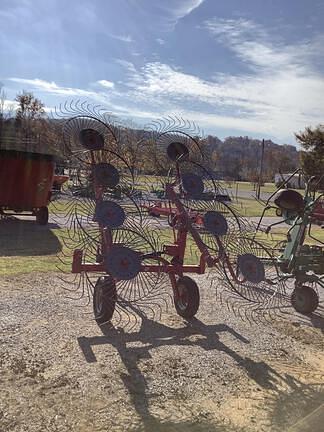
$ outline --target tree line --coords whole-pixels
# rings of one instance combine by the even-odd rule
[[[62,137],[56,126],[55,119],[49,119],[46,113],[44,104],[31,93],[24,91],[16,96],[16,108],[9,109],[4,106],[5,94],[0,88],[0,145],[9,139],[21,140],[28,139],[38,141],[39,145],[54,148],[59,152],[63,151]],[[212,135],[202,138],[196,138],[206,158],[209,170],[215,177],[229,179],[255,182],[259,180],[262,145],[262,141],[244,136],[231,136],[222,140]],[[297,142],[302,146],[300,151],[293,145],[279,145],[267,139],[264,143],[264,151],[262,177],[262,181],[273,181],[275,173],[289,173],[301,166],[307,175],[324,175],[324,125],[320,125],[316,128],[306,127],[304,131],[295,134]],[[127,158],[131,167],[137,169],[140,173],[165,175],[171,166],[167,159],[154,144],[154,140],[146,140],[144,131],[132,125],[121,126],[121,149],[123,156]]]

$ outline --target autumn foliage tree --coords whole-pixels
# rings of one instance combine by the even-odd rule
[[[297,134],[295,134],[297,140],[302,146],[303,150],[300,154],[301,165],[306,175],[309,177],[314,175],[320,178],[324,173],[324,125],[320,125],[315,128],[306,127],[304,131]],[[321,183],[321,187],[324,188],[324,178]]]

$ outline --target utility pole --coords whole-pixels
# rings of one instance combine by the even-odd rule
[[[260,199],[261,187],[263,174],[263,170],[264,154],[265,141],[263,138],[261,146],[261,151],[260,168],[258,184],[257,193],[257,198]]]

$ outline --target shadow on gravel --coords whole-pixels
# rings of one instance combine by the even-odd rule
[[[206,350],[222,351],[234,359],[238,366],[245,369],[248,375],[260,386],[265,389],[276,390],[276,384],[278,377],[277,372],[263,362],[256,362],[249,358],[243,357],[220,341],[217,333],[228,332],[243,343],[249,343],[249,341],[226,324],[207,325],[195,318],[187,322],[184,328],[173,328],[146,318],[142,315],[142,326],[138,332],[127,333],[108,324],[100,327],[104,336],[86,337],[77,338],[79,345],[87,362],[96,362],[96,358],[91,346],[109,344],[115,347],[129,374],[121,374],[121,378],[129,393],[136,411],[142,419],[143,425],[137,430],[148,432],[153,430],[158,432],[179,431],[200,432],[204,431],[227,432],[244,432],[244,430],[222,425],[218,426],[214,424],[210,425],[200,423],[194,424],[181,424],[161,423],[149,413],[150,397],[147,393],[147,382],[145,376],[138,367],[139,360],[151,358],[150,350],[163,346],[198,346]],[[140,342],[146,346],[128,347],[126,344]],[[194,341],[187,338],[193,335],[201,336]]]
[[[316,311],[312,314],[310,316],[310,320],[314,328],[319,328],[323,334],[324,332],[324,308],[321,304]]]
[[[319,432],[323,431],[324,412],[324,388],[323,377],[316,377],[323,381],[311,384],[305,384],[289,375],[285,374],[284,378],[288,388],[279,390],[269,395],[264,401],[264,410],[268,412],[272,418],[271,425],[274,431],[301,432]],[[309,418],[310,414],[319,409],[321,414],[315,419]],[[299,426],[294,427],[297,423]]]
[[[160,422],[158,419],[151,417],[150,418],[146,417],[145,420],[143,418],[143,425],[133,431],[134,432],[246,432],[242,429],[234,428],[230,426],[218,425],[213,422],[212,424],[205,422],[167,422]]]
[[[302,340],[305,343],[312,343],[320,347],[323,347],[323,339],[322,335],[318,332],[314,333],[310,333],[307,329],[318,329],[324,335],[324,303],[322,299],[316,311],[310,314],[301,314],[293,310],[292,306],[289,311],[284,314],[286,315],[281,315],[285,320],[285,328],[280,329],[283,331],[287,330],[287,334],[292,335],[296,339]],[[291,330],[293,327],[295,330],[293,333]],[[277,324],[281,321],[277,320]]]
[[[59,227],[55,224],[49,224],[45,226],[37,225],[35,221],[31,220],[21,220],[14,218],[0,219],[0,256],[31,256],[50,255],[59,252],[62,248],[61,244],[55,234],[50,230]]]
[[[153,431],[162,432],[174,431],[179,432],[246,432],[231,426],[203,423],[185,423],[161,422],[149,413],[150,397],[147,393],[147,381],[138,364],[140,360],[151,358],[150,350],[163,346],[198,346],[206,350],[222,351],[234,359],[238,366],[245,369],[249,377],[265,390],[265,398],[260,409],[264,410],[265,422],[264,426],[272,428],[268,430],[281,432],[309,414],[324,402],[324,391],[323,376],[316,376],[315,370],[312,374],[314,381],[318,380],[321,384],[306,385],[288,373],[280,373],[263,361],[257,362],[249,358],[241,356],[219,340],[218,333],[223,332],[228,332],[243,343],[249,343],[249,341],[226,324],[207,325],[195,318],[187,322],[183,328],[173,328],[151,320],[140,314],[142,319],[142,326],[138,332],[127,333],[108,324],[100,327],[104,336],[86,337],[77,338],[79,345],[87,362],[96,362],[96,358],[91,346],[106,344],[114,346],[127,370],[128,374],[121,374],[121,378],[128,391],[135,409],[142,420],[142,426],[137,431],[149,432]],[[194,341],[187,339],[193,335],[203,336]],[[146,346],[126,346],[129,344],[139,342]]]

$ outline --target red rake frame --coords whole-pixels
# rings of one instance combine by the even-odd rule
[[[141,265],[140,272],[165,273],[169,275],[172,286],[175,299],[179,296],[176,281],[176,277],[182,277],[184,273],[204,274],[206,270],[206,265],[211,268],[221,262],[226,264],[232,277],[236,283],[244,283],[246,279],[239,279],[236,274],[234,267],[226,253],[220,237],[215,236],[218,248],[218,252],[217,256],[213,256],[210,252],[209,248],[204,244],[196,227],[194,226],[188,211],[180,201],[175,190],[175,184],[166,184],[166,195],[169,200],[177,209],[177,225],[173,228],[175,235],[175,240],[173,244],[164,244],[163,251],[151,254],[142,254],[142,259],[149,258],[154,259],[159,263],[155,265]],[[83,263],[83,250],[77,249],[73,253],[72,273],[95,272],[101,273],[106,272],[106,267],[103,261],[96,263]],[[183,264],[187,245],[187,238],[189,232],[192,236],[200,252],[199,264],[195,265],[187,265]],[[102,242],[100,254],[103,258],[113,245],[112,238],[112,234],[110,228],[104,227],[99,224]],[[103,188],[96,186],[96,199],[102,200]],[[173,257],[170,262],[161,256],[163,254]]]

